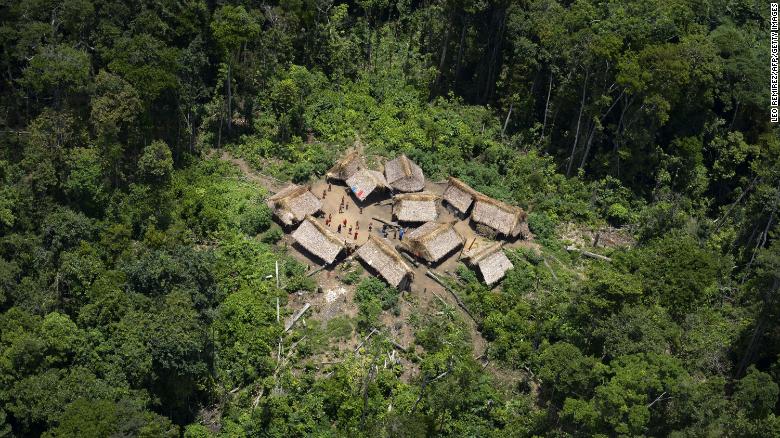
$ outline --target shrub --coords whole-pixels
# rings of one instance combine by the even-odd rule
[[[249,235],[254,235],[262,232],[268,229],[271,225],[271,211],[265,204],[251,203],[246,208],[240,217],[240,229]]]

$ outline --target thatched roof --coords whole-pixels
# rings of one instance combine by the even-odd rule
[[[297,223],[301,221],[308,215],[314,214],[322,208],[321,200],[309,191],[308,187],[292,184],[279,192],[268,198],[267,205],[271,208],[282,223],[289,226]]]
[[[466,213],[471,205],[475,196],[479,194],[478,192],[457,178],[449,177],[448,180],[448,185],[443,194],[443,199],[455,208],[462,213]]]
[[[328,264],[332,263],[341,251],[345,249],[342,239],[335,233],[320,223],[311,216],[307,216],[292,234],[293,239],[307,250],[321,259]]]
[[[436,262],[463,244],[463,238],[457,233],[452,224],[446,223],[428,222],[409,233],[407,243],[409,248],[416,254],[431,262]]]
[[[358,150],[353,150],[339,160],[326,174],[327,178],[345,181],[359,170],[364,167],[363,160]]]
[[[385,176],[390,186],[399,191],[404,192],[414,192],[422,190],[425,184],[425,178],[421,168],[404,155],[401,155],[385,164]]]
[[[368,241],[359,248],[356,253],[365,263],[374,269],[393,287],[398,287],[407,277],[411,278],[413,274],[411,267],[405,262],[400,254],[384,240],[370,234]]]
[[[469,257],[469,263],[479,268],[484,280],[487,285],[492,285],[502,278],[508,270],[513,268],[513,265],[502,250],[502,243],[498,243],[484,247]]]
[[[387,188],[387,182],[383,174],[377,171],[367,169],[363,169],[358,171],[346,180],[347,185],[348,185],[358,199],[363,200],[371,194],[377,188]]]
[[[517,225],[525,220],[525,214],[523,210],[518,207],[512,206],[492,198],[479,194],[474,197],[475,203],[470,217],[476,222],[483,224],[493,229],[502,234],[509,236],[516,236],[520,231]]]
[[[398,221],[407,222],[427,222],[434,221],[438,218],[437,202],[439,196],[432,193],[425,192],[419,193],[400,194],[393,197],[393,214]]]

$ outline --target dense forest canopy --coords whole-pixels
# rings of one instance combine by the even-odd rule
[[[396,1],[4,0],[0,10],[0,436],[534,436],[779,436],[780,319],[780,128],[769,123],[769,6],[758,0]],[[357,316],[298,325],[286,335],[275,310],[297,292],[316,293],[317,283],[279,241],[283,234],[265,203],[266,190],[221,157],[232,156],[273,179],[303,182],[320,177],[358,137],[372,157],[410,156],[432,181],[454,175],[487,195],[524,208],[539,249],[511,251],[514,267],[497,288],[487,288],[470,269],[460,267],[451,282],[478,324],[476,334],[456,306],[418,312],[404,322],[413,328],[413,344],[403,354],[416,370],[377,366],[393,341],[380,335],[329,363],[322,360],[338,342],[365,338],[407,300],[380,281],[353,270],[343,278],[356,287]],[[609,261],[566,250],[573,230],[620,230],[630,243],[593,248]],[[487,342],[483,357],[475,357],[474,336]],[[268,278],[281,262],[281,283]]]

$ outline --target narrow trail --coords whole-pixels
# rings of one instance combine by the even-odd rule
[[[272,177],[261,174],[253,170],[247,162],[243,159],[234,157],[228,151],[223,150],[219,158],[224,161],[229,162],[237,166],[247,180],[254,182],[264,187],[272,194],[277,192],[284,188],[284,184]]]

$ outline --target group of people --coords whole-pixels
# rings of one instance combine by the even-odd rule
[[[354,235],[353,232],[353,226],[349,224],[348,219],[344,218],[341,222],[337,222],[336,230],[340,234],[344,230],[346,231],[348,238],[351,235],[356,242],[358,238],[360,227],[360,223],[357,219],[354,224]],[[402,241],[406,230],[402,228],[391,227],[386,224],[382,224],[381,233],[384,238],[388,238],[390,231],[387,229],[392,228],[393,238],[398,238]],[[338,213],[341,214],[349,209],[349,204],[343,194],[342,196]],[[332,191],[332,184],[328,183],[327,189],[323,189],[322,200],[326,198],[328,192]],[[325,224],[330,227],[333,220],[332,215],[330,212],[325,220]],[[373,222],[368,222],[368,233],[370,234],[373,229]],[[359,214],[362,215],[364,208],[359,206]]]

